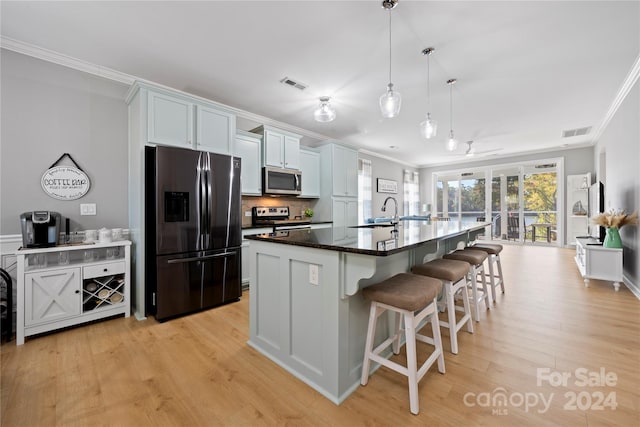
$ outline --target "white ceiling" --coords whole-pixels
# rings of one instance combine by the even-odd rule
[[[56,2],[0,2],[2,37],[30,44],[194,94],[319,134],[417,166],[465,161],[466,140],[474,140],[474,149],[501,156],[589,144],[640,53],[640,1],[512,1],[400,1],[392,13],[392,80],[403,99],[399,118],[382,119],[377,103],[388,82],[389,35],[388,14],[377,0],[360,1]],[[440,123],[436,140],[421,140],[418,128],[426,113],[426,59],[420,52],[431,45],[437,50],[431,55],[431,114]],[[319,96],[331,95],[338,116],[332,123],[316,123],[311,116]],[[459,79],[453,87],[453,128],[460,145],[455,156],[443,149],[450,127],[449,77]],[[561,139],[562,130],[593,126],[590,134]],[[308,85],[304,92],[279,83],[285,75]],[[302,142],[314,145],[318,140],[307,137]],[[247,129],[255,123],[239,120]]]

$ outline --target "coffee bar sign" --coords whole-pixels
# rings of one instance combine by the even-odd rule
[[[82,170],[68,153],[65,153],[44,173],[41,179],[41,185],[45,193],[51,197],[60,200],[75,200],[84,196],[90,190],[90,180],[86,173]],[[69,157],[76,167],[70,166],[56,166],[65,156]]]

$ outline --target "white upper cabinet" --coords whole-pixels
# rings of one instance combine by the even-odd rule
[[[196,105],[196,149],[200,150],[213,152],[221,154],[232,154],[236,127],[236,119],[235,115],[229,113],[218,109],[212,108],[208,106]]]
[[[334,161],[333,180],[333,195],[338,196],[358,196],[357,156],[357,151],[336,145],[334,148],[333,163]]]
[[[146,143],[194,149],[228,155],[232,155],[236,129],[236,115],[204,99],[177,92],[140,83],[136,83],[132,88],[129,102],[137,96],[142,98],[146,97],[146,117],[141,110],[141,120],[146,120]]]
[[[268,126],[262,126],[252,131],[254,132],[263,135],[263,166],[270,166],[291,169],[300,169],[300,135],[295,134]]]
[[[192,147],[193,143],[193,103],[178,97],[174,97],[159,93],[149,92],[148,97],[148,142],[157,144],[181,147]]]
[[[323,196],[358,197],[358,178],[357,173],[358,163],[358,156],[356,150],[332,143],[320,147],[321,156],[322,174],[321,179],[323,183],[322,188]]]
[[[261,168],[260,164],[261,160],[261,152],[260,147],[261,143],[261,139],[259,135],[248,133],[250,132],[237,131],[234,146],[234,156],[240,157],[242,161],[241,166],[241,186],[243,195],[262,195]]]
[[[306,198],[320,198],[320,158],[318,153],[316,152],[300,149],[300,170],[302,174],[302,191],[299,197]]]

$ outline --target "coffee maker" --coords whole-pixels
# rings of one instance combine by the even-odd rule
[[[61,219],[61,215],[57,212],[47,211],[24,212],[20,217],[22,232],[23,247],[30,248],[38,248],[56,246],[59,241]]]

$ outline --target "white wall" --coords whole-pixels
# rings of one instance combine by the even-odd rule
[[[127,108],[124,98],[129,86],[20,54],[2,49],[0,55],[1,71],[0,75],[1,105],[0,188],[1,199],[0,212],[0,235],[20,234],[19,216],[23,212],[37,210],[50,210],[60,212],[63,217],[70,218],[72,230],[106,227],[128,227],[127,178],[128,123]],[[91,189],[83,198],[72,201],[60,201],[46,195],[39,184],[42,174],[65,152],[71,155],[91,179]],[[80,203],[97,203],[97,216],[80,216]],[[66,158],[62,164],[72,165]]]
[[[404,174],[404,170],[416,171],[416,169],[384,158],[361,152],[359,152],[357,157],[370,160],[372,164],[372,213],[373,217],[393,216],[393,202],[387,205],[387,212],[382,212],[381,209],[387,196],[392,196],[398,201],[398,213],[400,216],[404,215],[404,191],[403,186]],[[396,181],[398,185],[398,194],[382,193],[377,193],[376,178],[381,178]]]
[[[630,212],[640,209],[640,85],[637,80],[602,134],[595,148],[594,165],[598,179],[604,183],[605,201],[605,209],[625,209]],[[626,281],[636,288],[640,289],[640,251],[638,247],[640,238],[637,226],[626,226],[621,229],[620,233],[624,247],[624,273]]]

